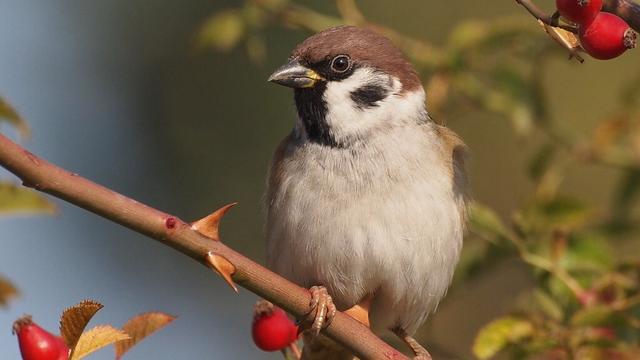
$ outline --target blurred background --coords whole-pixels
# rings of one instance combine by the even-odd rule
[[[308,35],[310,29],[297,30],[274,23],[258,31],[248,54],[243,45],[208,45],[201,35],[209,19],[221,10],[243,6],[245,1],[197,0],[184,1],[152,0],[56,1],[0,0],[0,93],[29,123],[33,135],[21,142],[32,151],[61,166],[150,205],[187,219],[196,219],[229,202],[240,202],[223,221],[222,237],[229,246],[262,263],[263,257],[261,197],[265,187],[265,174],[272,151],[293,125],[294,114],[291,92],[265,82],[269,74],[286,59],[290,50]],[[0,273],[18,286],[21,296],[0,311],[0,359],[19,359],[19,351],[10,327],[14,319],[27,312],[46,329],[57,330],[60,311],[84,298],[96,299],[106,305],[92,323],[122,324],[129,316],[153,309],[179,316],[175,322],[137,347],[128,356],[133,359],[279,359],[282,355],[259,352],[249,338],[254,295],[243,289],[236,296],[215,274],[173,250],[54,198],[56,216],[0,216]],[[450,41],[449,34],[464,22],[478,20],[488,23],[512,19],[528,32],[540,32],[534,41],[550,47],[543,59],[525,51],[508,54],[524,64],[545,61],[544,69],[534,76],[546,96],[544,117],[580,132],[589,132],[619,108],[618,92],[638,71],[638,52],[605,62],[588,59],[583,65],[568,58],[513,1],[405,1],[401,4],[378,0],[362,0],[357,3],[367,19],[443,48]],[[540,188],[528,174],[530,163],[549,136],[535,125],[536,112],[515,115],[510,111],[497,111],[470,101],[463,107],[441,106],[434,116],[464,137],[472,152],[470,167],[474,198],[507,218]],[[522,261],[506,256],[489,260],[491,266],[453,287],[437,313],[425,326],[420,338],[441,358],[470,358],[474,336],[485,323],[511,310],[535,280]],[[621,172],[611,166],[566,160],[555,189],[579,198],[600,214],[608,213]],[[323,14],[338,16],[334,2],[295,1]],[[637,251],[637,242],[618,242],[611,246]],[[112,350],[101,350],[92,359],[113,359]],[[19,138],[13,127],[1,123],[1,132]],[[440,72],[427,70],[422,73],[425,84]],[[512,44],[513,38],[497,38],[498,46]],[[7,172],[0,172],[3,180],[14,180]],[[551,10],[553,1],[539,1]],[[488,63],[499,61],[486,54]]]

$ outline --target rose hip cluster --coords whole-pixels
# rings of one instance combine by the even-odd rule
[[[558,11],[563,18],[568,21],[577,24],[579,27],[578,35],[582,46],[588,54],[597,59],[606,60],[618,57],[628,49],[635,47],[637,34],[633,31],[625,21],[616,15],[601,11],[604,0],[556,0],[556,6]]]

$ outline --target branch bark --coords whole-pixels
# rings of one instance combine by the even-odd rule
[[[637,3],[631,0],[605,0],[603,4],[603,11],[613,13],[617,15],[626,21],[630,27],[632,27],[635,31],[640,32],[640,4]]]
[[[539,8],[536,4],[529,0],[514,0],[519,4],[525,8],[532,16],[546,24],[554,27],[558,27],[573,33],[577,33],[578,29],[576,26],[565,24],[559,23],[559,15],[556,13],[552,14],[548,14]]]
[[[235,267],[235,273],[231,276],[235,282],[252,292],[276,304],[300,319],[305,318],[309,310],[310,296],[309,292],[274,273],[231,249],[219,241],[215,241],[193,229],[191,225],[176,217],[147,206],[54,165],[38,157],[0,134],[0,165],[13,173],[21,179],[24,185],[55,196],[165,244],[207,266],[207,257],[210,253],[227,258]],[[378,338],[365,326],[343,313],[337,313],[331,325],[322,332],[344,346],[363,359],[408,359],[404,355]]]

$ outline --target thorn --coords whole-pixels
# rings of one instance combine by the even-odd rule
[[[236,293],[238,293],[238,289],[231,276],[236,272],[236,268],[229,260],[222,256],[209,251],[206,256],[207,262],[225,281]]]
[[[289,349],[294,356],[294,359],[301,359],[301,356],[302,354],[298,346],[295,342],[294,342],[289,345]]]
[[[211,214],[191,224],[192,228],[202,234],[216,241],[220,241],[219,232],[219,225],[222,218],[227,212],[230,209],[238,203],[232,203],[222,207]]]

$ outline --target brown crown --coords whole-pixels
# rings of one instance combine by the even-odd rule
[[[349,55],[354,62],[368,65],[398,78],[403,86],[403,91],[415,90],[421,86],[420,80],[414,68],[399,49],[387,38],[371,30],[352,26],[338,26],[323,31],[308,38],[296,47],[292,53],[292,57],[297,57],[311,64],[330,59],[337,55],[344,54]]]

